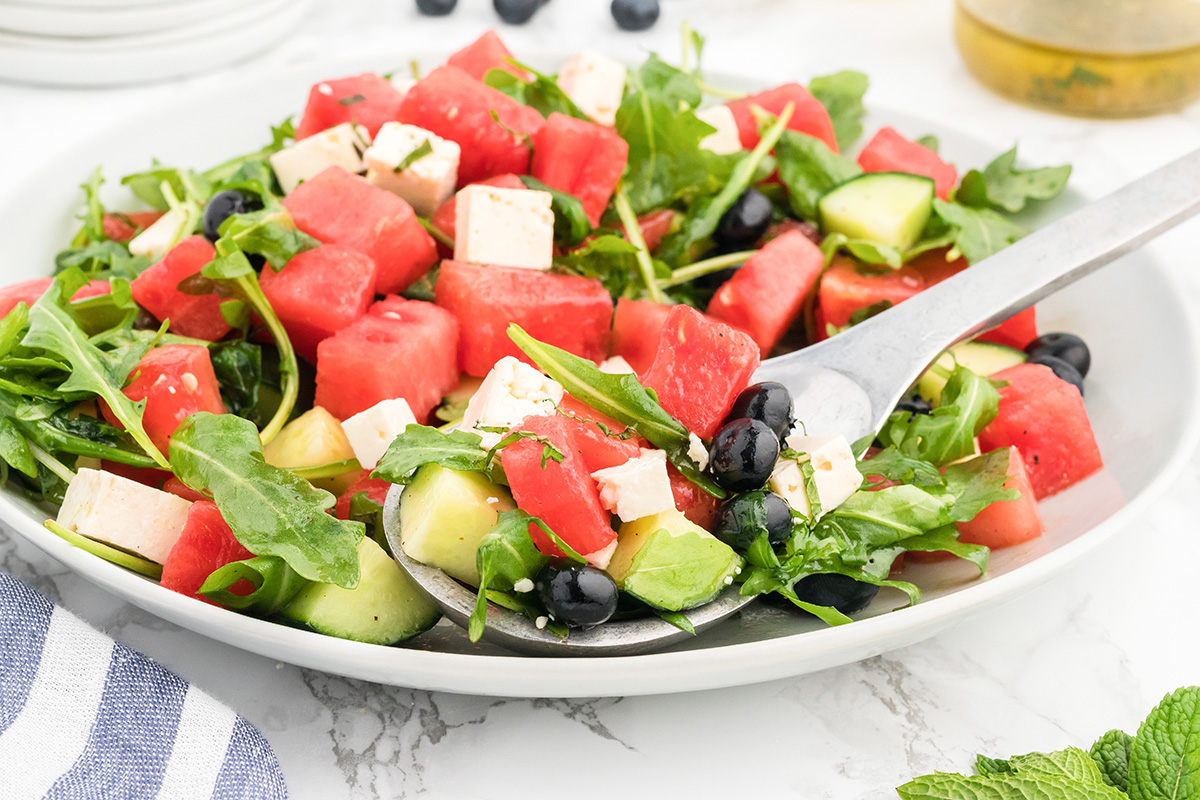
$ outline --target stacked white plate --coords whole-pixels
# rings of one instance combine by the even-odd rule
[[[313,0],[0,0],[0,80],[62,86],[103,86],[149,82],[177,78],[247,59],[276,45],[298,26]]]

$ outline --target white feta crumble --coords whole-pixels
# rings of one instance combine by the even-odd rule
[[[690,458],[695,461],[701,471],[707,468],[709,461],[709,449],[697,435],[689,432],[689,447],[687,453]]]
[[[704,137],[700,142],[700,146],[714,153],[721,154],[737,153],[743,149],[736,121],[730,109],[724,105],[717,105],[697,110],[695,114],[697,118],[715,128],[715,132]]]
[[[599,486],[601,503],[625,522],[676,508],[666,467],[666,453],[661,450],[642,450],[640,455],[616,466],[599,470],[591,474]]]
[[[527,593],[533,591],[535,587],[533,581],[528,578],[522,578],[515,582],[514,583],[514,591],[518,593]]]
[[[387,122],[381,127],[369,149],[364,154],[368,182],[394,193],[409,203],[419,216],[430,216],[454,193],[462,148],[458,144],[420,127],[396,122]],[[423,155],[417,150],[426,150]]]
[[[806,517],[811,517],[811,507],[806,491],[804,477],[796,461],[789,458],[779,458],[768,482],[770,490],[784,499],[792,509]]]
[[[534,368],[511,356],[506,356],[497,362],[469,401],[459,429],[480,434],[483,448],[490,449],[501,441],[503,434],[479,429],[486,428],[511,429],[529,416],[553,414],[564,394],[563,387]]]
[[[627,68],[623,63],[593,51],[585,50],[569,58],[562,66],[557,77],[558,85],[577,107],[599,124],[611,127],[615,124],[615,114],[623,99],[627,76]]]
[[[599,371],[609,374],[633,374],[636,372],[624,357],[618,355],[610,357],[599,364]]]
[[[549,192],[504,188],[475,184],[464,188],[457,194],[454,260],[470,263],[545,270],[552,266],[554,214],[551,207],[552,197]]]
[[[339,166],[352,173],[361,173],[364,169],[363,154],[372,142],[366,127],[343,123],[298,141],[294,144],[270,156],[269,161],[284,192],[289,193],[301,183],[314,177],[328,167]]]
[[[591,565],[599,569],[604,570],[608,567],[615,552],[618,542],[615,537],[609,544],[598,550],[588,554],[584,554],[585,560]]]
[[[840,505],[859,489],[864,481],[848,442],[842,435],[818,436],[790,435],[785,439],[786,447],[808,455],[812,466],[812,477],[821,506],[822,513],[827,513]]]
[[[388,80],[395,89],[402,95],[406,95],[417,83],[417,79],[409,75],[397,74],[393,74]]]
[[[175,495],[152,488],[109,472],[85,468],[79,470],[67,489],[57,517],[58,524],[79,534],[137,554],[157,563],[164,563],[182,530],[192,503]]]
[[[546,616],[539,616],[534,620],[535,627],[539,630],[543,630],[547,626],[549,622],[549,618]]]
[[[407,401],[403,397],[384,400],[367,409],[344,420],[341,424],[356,458],[363,469],[374,469],[394,439],[406,430],[408,425],[418,423]]]
[[[187,221],[185,213],[170,209],[128,243],[130,254],[148,258],[152,261],[158,261],[175,244],[182,239],[186,232],[181,230]]]

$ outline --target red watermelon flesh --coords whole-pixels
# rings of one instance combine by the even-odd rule
[[[789,103],[793,103],[795,107],[787,126],[791,130],[810,135],[823,141],[835,153],[839,152],[832,123],[826,108],[804,87],[795,83],[789,83],[744,98],[727,103],[736,121],[742,146],[746,149],[754,148],[760,140],[757,121],[751,108],[756,106],[778,117]]]
[[[372,259],[376,265],[375,293],[383,294],[403,291],[432,267],[438,257],[434,240],[421,225],[410,205],[393,193],[375,186],[339,167],[330,167],[294,189],[283,201],[298,228],[325,243],[341,245],[356,250]]]
[[[193,490],[172,474],[162,485],[162,491],[168,492],[191,502],[196,502],[204,500],[211,500],[211,498],[198,491]]]
[[[593,227],[597,225],[625,168],[628,154],[628,144],[615,131],[590,121],[577,119],[555,111],[533,138],[532,176],[548,186],[578,198]]]
[[[996,381],[1007,381],[1008,385],[999,390],[1001,397],[998,415],[979,435],[980,446],[984,451],[1013,446],[1020,451],[1034,492],[1039,499],[1058,493],[1100,470],[1104,464],[1081,395],[1074,386],[1058,378],[1047,366],[1025,363],[1008,368],[990,376]]]
[[[578,452],[589,473],[623,464],[640,455],[640,448],[635,438],[624,439],[605,433],[596,420],[594,411],[591,416],[563,417],[567,426],[573,433]]]
[[[184,336],[215,341],[226,335],[232,328],[219,310],[223,299],[215,293],[192,295],[179,291],[178,286],[184,280],[197,274],[207,264],[215,258],[215,249],[204,237],[199,235],[186,238],[164,255],[162,259],[147,269],[131,283],[132,296],[140,305],[160,320],[170,320],[170,330]]]
[[[33,305],[55,281],[54,277],[37,278],[0,288],[0,317],[6,316],[19,303],[25,303],[27,307]],[[111,289],[109,282],[104,280],[93,280],[81,287],[71,299],[77,301],[110,293]]]
[[[1016,447],[1009,447],[1009,478],[1005,483],[1005,489],[1016,489],[1021,494],[1018,499],[995,502],[985,508],[970,521],[957,523],[961,541],[995,548],[1016,545],[1036,538],[1044,532],[1044,527],[1038,511],[1037,498],[1020,452]]]
[[[799,316],[806,298],[813,289],[824,267],[826,257],[817,246],[800,231],[792,231],[772,240],[752,257],[727,281],[715,293],[707,309],[709,315],[749,334],[759,346],[760,356],[765,357]]]
[[[663,325],[673,306],[650,301],[619,298],[613,316],[612,334],[609,355],[623,357],[639,376],[649,369],[655,358]]]
[[[456,215],[458,193],[454,194],[439,207],[430,220],[431,226],[450,239],[454,240],[456,233]],[[519,189],[526,188],[516,174],[502,174],[480,182],[481,184],[500,188]],[[439,249],[448,257],[453,254],[451,248],[445,248],[439,242]]]
[[[638,218],[639,230],[648,251],[653,252],[658,246],[666,235],[670,233],[678,213],[671,209],[657,209]]]
[[[864,172],[901,172],[925,176],[934,180],[937,196],[945,201],[957,183],[957,173],[955,168],[941,159],[937,153],[927,147],[906,138],[891,127],[882,127],[863,148],[857,159]]]
[[[839,328],[848,324],[854,312],[885,300],[895,305],[965,268],[968,264],[962,258],[947,262],[944,249],[922,254],[899,269],[880,272],[869,272],[861,269],[853,259],[837,255],[821,278],[817,294],[818,339],[827,338],[826,324]]]
[[[672,464],[668,463],[667,470],[676,509],[682,513],[689,520],[707,530],[711,530],[713,520],[720,506],[720,500],[706,492],[679,472]]]
[[[387,495],[392,485],[389,481],[370,478],[370,470],[363,470],[339,497],[335,505],[334,511],[337,518],[345,520],[349,519],[351,502],[358,493],[366,492],[369,499],[383,506]]]
[[[543,521],[568,545],[585,556],[602,551],[616,540],[616,533],[610,525],[611,516],[601,505],[597,488],[581,455],[569,422],[562,416],[530,416],[518,428],[548,439],[564,456],[561,463],[548,459],[542,464],[543,444],[531,439],[521,439],[500,451],[502,465],[518,507]],[[539,550],[548,555],[563,555],[538,526],[531,524],[530,533]]]
[[[218,569],[228,564],[253,558],[254,554],[241,545],[222,516],[215,503],[206,500],[193,503],[181,533],[164,564],[160,584],[164,587],[211,604],[217,604],[198,593],[205,580]],[[254,587],[249,581],[240,580],[229,589],[233,594],[244,596],[253,593]]]
[[[263,269],[260,280],[263,292],[283,324],[298,354],[311,362],[315,361],[318,344],[365,314],[374,296],[376,266],[371,258],[355,250],[337,245],[324,245],[313,250],[295,255],[278,274],[269,267]]]
[[[459,187],[505,173],[524,174],[528,172],[530,156],[526,138],[535,136],[545,122],[541,114],[479,81],[460,69],[448,66],[436,69],[416,84],[406,95],[399,116],[401,122],[418,126],[458,143],[462,150],[458,175]]]
[[[508,324],[517,323],[532,337],[598,363],[607,352],[612,316],[612,298],[598,280],[579,276],[555,275],[534,270],[493,266],[480,266],[449,260],[442,263],[436,287],[436,302],[458,318],[462,333],[459,342],[459,366],[466,373],[479,376],[486,375],[498,360],[509,355],[529,361],[507,335]]]
[[[450,56],[447,60],[446,65],[457,68],[480,81],[490,69],[500,69],[527,80],[530,76],[512,63],[512,54],[504,44],[498,34],[493,30],[488,30],[473,42]]]
[[[208,348],[197,345],[170,344],[149,350],[130,374],[131,381],[122,392],[133,401],[145,401],[142,423],[146,433],[164,455],[168,453],[170,438],[182,421],[196,412],[226,413],[226,409],[221,398],[219,385],[212,366]],[[103,403],[100,408],[110,423],[121,425]]]
[[[378,311],[373,308],[363,317],[319,344],[317,349],[315,402],[343,420],[386,399],[401,397],[406,400],[418,420],[424,422],[446,394],[457,386],[459,375],[457,364],[458,325],[453,316],[434,304],[394,297],[383,301],[387,305]]]
[[[977,340],[1005,345],[1015,349],[1022,350],[1038,337],[1035,307],[1031,306],[1002,323],[998,326],[977,336]]]
[[[363,73],[356,76],[320,82],[312,86],[302,118],[296,129],[297,141],[340,124],[349,122],[365,126],[373,139],[385,122],[396,120],[404,95],[388,81],[375,73]]]
[[[679,420],[690,431],[705,439],[712,438],[730,411],[737,396],[749,383],[760,362],[758,346],[748,335],[683,304],[672,308],[663,326],[656,358],[642,380],[643,384],[655,391],[663,408]]]
[[[151,211],[147,212],[113,213],[103,214],[103,230],[106,237],[117,242],[126,243],[133,239],[136,235],[157,221],[165,213],[160,211]]]

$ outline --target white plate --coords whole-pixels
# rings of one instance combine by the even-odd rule
[[[1087,404],[1107,467],[1102,473],[1041,504],[1048,531],[1040,540],[994,553],[988,577],[972,581],[970,568],[958,562],[912,566],[908,572],[926,591],[926,600],[915,607],[887,613],[900,600],[883,591],[859,622],[829,629],[812,620],[758,606],[683,647],[652,655],[604,659],[531,659],[469,644],[457,629],[440,626],[403,647],[383,647],[345,641],[229,612],[188,599],[70,546],[40,527],[47,512],[10,492],[0,493],[0,516],[22,536],[90,580],[138,606],[193,631],[274,659],[366,680],[425,689],[500,696],[608,696],[688,691],[765,681],[855,661],[922,640],[1045,581],[1112,536],[1168,484],[1192,450],[1199,431],[1194,400],[1198,388],[1195,325],[1179,291],[1150,257],[1137,253],[1071,287],[1038,306],[1041,329],[1075,331],[1091,343],[1095,360],[1087,382]],[[167,163],[204,167],[263,144],[269,126],[302,107],[310,83],[372,68],[385,71],[408,62],[408,53],[391,63],[363,62],[299,69],[196,95],[125,122],[62,156],[0,203],[0,263],[7,265],[6,282],[48,273],[55,251],[70,239],[78,223],[71,217],[80,200],[78,186],[101,160],[110,179],[144,168],[154,156]],[[980,167],[997,153],[969,136],[903,114],[877,110],[866,119],[867,132],[887,123],[912,136],[936,134],[949,161]],[[221,107],[220,119],[197,121],[196,108]],[[1146,387],[1159,386],[1170,375],[1171,391],[1154,392],[1152,408],[1146,402]],[[1068,195],[1050,206],[1058,214],[1081,200]],[[130,201],[111,183],[107,201]],[[722,78],[722,84],[752,87],[755,83]]]
[[[45,85],[90,87],[152,82],[182,77],[245,60],[274,46],[293,32],[310,9],[313,0],[270,0],[247,8],[243,4],[234,12],[214,20],[184,28],[126,37],[87,39],[58,39],[0,32],[0,79]]]
[[[184,3],[162,3],[123,7],[68,8],[45,4],[0,3],[0,30],[11,33],[48,37],[78,37],[90,39],[100,37],[127,37],[177,28],[182,29],[224,18],[239,9],[265,5],[264,0],[248,3],[244,0],[192,0]]]

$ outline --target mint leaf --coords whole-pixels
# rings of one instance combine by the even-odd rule
[[[861,136],[863,128],[861,121],[866,112],[862,101],[869,84],[867,76],[861,72],[845,70],[830,75],[813,78],[808,88],[830,115],[839,149],[843,151],[849,147]]]
[[[1104,783],[1102,774],[1088,753],[1077,748],[1045,754],[1037,753],[1013,757],[1006,761],[980,758],[977,763],[980,774],[972,777],[942,773],[920,777],[898,788],[897,792],[903,800],[1118,800],[1126,796],[1119,790]]]
[[[978,775],[986,775],[1007,772],[1011,772],[1012,768],[1008,760],[990,758],[981,754],[976,756],[976,771]]]
[[[1200,687],[1184,687],[1165,697],[1140,726],[1133,742],[1129,758],[1128,785],[1129,797],[1135,800],[1180,800],[1200,797]]]
[[[950,227],[949,237],[969,263],[974,264],[1003,249],[1026,235],[1026,230],[990,208],[973,208],[954,202],[948,203],[936,198],[933,202],[935,214]]]
[[[1097,764],[1106,783],[1127,792],[1129,761],[1134,738],[1123,731],[1114,729],[1101,736],[1091,747],[1090,755]]]
[[[780,178],[788,190],[789,202],[794,213],[801,218],[814,221],[819,219],[818,204],[821,197],[836,186],[861,174],[862,170],[855,161],[832,152],[826,144],[819,139],[792,131],[785,131],[776,146],[775,155]]]
[[[484,471],[488,462],[488,453],[482,449],[480,435],[463,431],[443,431],[423,425],[411,424],[401,434],[394,439],[370,476],[399,484],[409,484],[421,466],[432,463],[460,471]]]
[[[1015,146],[987,165],[983,171],[971,170],[964,176],[955,196],[955,200],[963,205],[981,208],[994,208],[1014,213],[1022,211],[1029,200],[1047,200],[1058,196],[1065,188],[1072,169],[1069,165],[1028,170],[1015,169],[1017,150]]]

